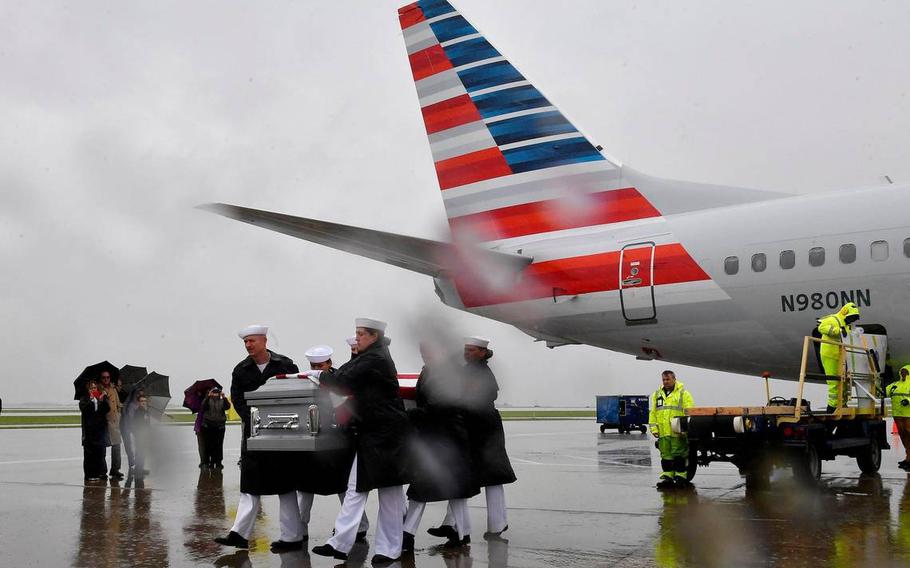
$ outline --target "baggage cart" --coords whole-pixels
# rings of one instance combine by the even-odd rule
[[[603,395],[596,397],[596,419],[600,426],[600,433],[605,432],[607,428],[616,428],[619,433],[629,433],[633,430],[638,430],[642,433],[646,433],[647,429],[649,409],[649,397],[645,395]]]

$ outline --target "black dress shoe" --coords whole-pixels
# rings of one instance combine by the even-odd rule
[[[302,549],[303,547],[304,540],[287,542],[289,541],[278,540],[271,543],[270,548],[272,552],[280,552],[298,550]]]
[[[249,546],[248,540],[244,538],[234,531],[230,531],[226,537],[217,537],[213,541],[224,546],[232,546],[238,548],[248,548]]]
[[[324,544],[312,548],[312,552],[318,555],[324,556],[331,557],[342,560],[347,560],[348,554],[337,550],[333,548],[330,544]]]
[[[427,529],[427,533],[433,536],[445,538],[457,538],[458,536],[457,532],[452,525],[442,525],[438,527],[434,527]]]
[[[355,543],[366,543],[367,541],[367,531],[360,531],[362,532],[357,532],[355,540]]]
[[[396,561],[400,558],[391,558],[381,554],[377,554],[372,557],[371,562],[374,565],[382,565],[389,564]]]
[[[509,527],[507,524],[502,530],[498,532],[494,532],[488,531],[483,534],[484,539],[489,539],[499,537],[506,531],[507,531]]]
[[[466,535],[463,539],[459,540],[458,537],[448,539],[442,546],[445,549],[455,549],[470,545],[471,540],[469,535]]]
[[[402,552],[413,552],[415,544],[415,535],[404,531],[402,542]]]

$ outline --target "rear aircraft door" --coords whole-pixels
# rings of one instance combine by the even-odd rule
[[[655,242],[645,242],[628,244],[621,249],[619,267],[619,282],[620,300],[623,317],[628,325],[656,323],[656,309],[653,284],[654,280],[654,256]]]

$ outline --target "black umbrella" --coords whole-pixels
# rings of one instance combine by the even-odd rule
[[[147,398],[147,402],[150,414],[161,420],[166,408],[170,400],[169,385],[169,377],[153,371],[137,382],[128,397],[128,402],[132,402],[141,390]]]
[[[107,360],[103,361],[86,367],[73,382],[75,394],[74,395],[74,400],[78,400],[87,394],[86,387],[86,383],[90,380],[100,380],[100,376],[102,372],[107,371],[110,373],[112,382],[116,382],[120,375],[119,369]]]
[[[148,373],[146,368],[132,365],[126,365],[120,368],[120,377],[122,385],[125,389],[131,389],[133,385],[134,385],[144,378],[145,378]]]

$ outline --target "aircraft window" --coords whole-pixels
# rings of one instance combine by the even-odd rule
[[[767,263],[766,255],[763,253],[757,253],[752,256],[751,263],[752,270],[755,272],[762,272],[766,269]]]
[[[910,238],[908,238],[903,241],[904,256],[910,258]]]
[[[814,247],[809,250],[809,264],[814,267],[822,266],[825,262],[825,249],[822,247]]]
[[[839,254],[839,258],[842,263],[847,264],[853,263],[856,259],[856,248],[854,244],[844,244],[840,246]]]
[[[881,241],[875,241],[871,243],[871,254],[872,260],[877,261],[883,261],[887,259],[889,255],[889,251],[888,242],[880,240]]]
[[[780,253],[780,257],[779,261],[781,269],[790,269],[794,268],[795,264],[795,252],[792,250],[785,250]]]
[[[724,262],[724,269],[726,274],[730,275],[734,275],[738,273],[739,267],[739,260],[737,256],[732,256],[726,258]]]

